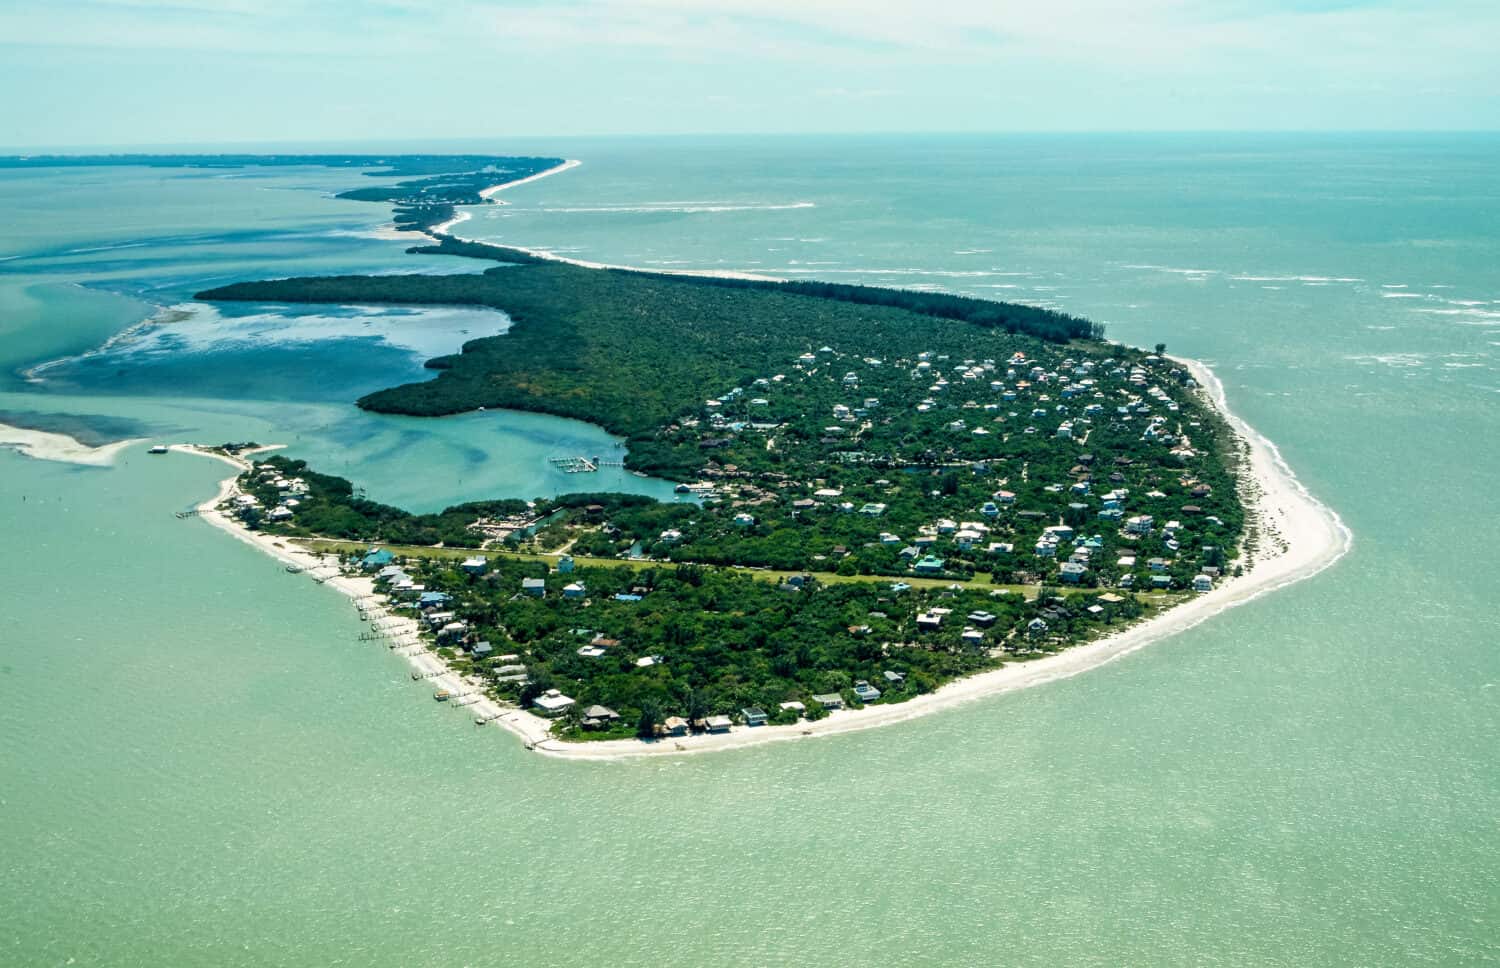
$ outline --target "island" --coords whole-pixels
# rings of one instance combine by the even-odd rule
[[[357,402],[372,411],[432,417],[489,408],[529,410],[590,421],[623,438],[617,452],[566,457],[567,469],[585,475],[607,462],[678,482],[679,501],[587,491],[547,498],[486,500],[419,515],[363,498],[356,484],[279,455],[233,460],[241,472],[204,511],[355,596],[376,637],[409,655],[440,701],[475,707],[477,722],[502,721],[538,750],[672,751],[714,747],[714,737],[813,735],[826,721],[928,706],[943,692],[1113,641],[1237,580],[1269,535],[1250,512],[1251,447],[1211,399],[1201,366],[1107,341],[1099,324],[1051,310],[951,295],[824,283],[596,267],[458,237],[424,222],[431,243],[411,253],[465,256],[491,265],[473,274],[311,277],[236,283],[197,294],[202,301],[484,306],[509,315],[510,329],[427,363],[435,378],[379,391]],[[416,204],[410,190],[352,197]]]

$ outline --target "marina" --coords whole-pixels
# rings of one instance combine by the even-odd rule
[[[599,457],[589,458],[578,456],[571,456],[567,457],[549,457],[549,462],[567,474],[585,473],[593,473],[598,471],[601,465]]]

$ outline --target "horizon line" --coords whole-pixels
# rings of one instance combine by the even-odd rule
[[[1498,128],[1290,128],[1286,129],[1220,128],[1164,128],[1160,129],[1033,129],[974,131],[952,130],[878,130],[826,132],[804,131],[668,132],[562,134],[442,135],[397,138],[363,137],[178,141],[48,144],[38,146],[0,145],[0,156],[67,156],[85,154],[147,154],[172,149],[184,153],[212,153],[202,149],[257,146],[402,145],[506,141],[657,140],[772,138],[818,138],[841,139],[909,137],[913,138],[1104,137],[1215,136],[1467,136],[1500,135]],[[302,148],[282,147],[276,153],[295,153]]]

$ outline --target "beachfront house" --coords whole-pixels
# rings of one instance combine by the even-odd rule
[[[843,709],[844,705],[843,699],[841,695],[837,693],[815,695],[812,697],[814,701],[819,703],[823,708],[830,711]]]
[[[1213,590],[1213,581],[1212,577],[1206,574],[1199,574],[1193,578],[1192,588],[1196,592],[1208,592]]]
[[[367,571],[374,571],[389,565],[394,559],[394,555],[387,550],[379,548],[371,548],[361,560],[361,569]]]
[[[584,710],[581,725],[586,729],[592,729],[607,728],[620,719],[619,714],[608,707],[596,704],[588,707]]]
[[[865,680],[857,680],[854,686],[853,691],[858,699],[863,703],[867,704],[872,703],[879,699],[881,695],[881,691]]]
[[[688,721],[682,717],[678,716],[672,716],[666,718],[663,723],[663,731],[666,736],[675,737],[680,737],[688,735],[689,729]]]
[[[728,733],[732,726],[732,720],[726,715],[719,714],[705,717],[704,724],[706,731],[712,734],[717,734]]]
[[[742,708],[741,713],[747,726],[752,727],[765,725],[768,721],[768,716],[766,712],[759,707],[748,707]]]
[[[563,694],[558,689],[550,689],[533,700],[532,705],[541,715],[552,717],[560,715],[575,704],[575,700]]]

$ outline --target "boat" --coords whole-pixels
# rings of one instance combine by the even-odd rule
[[[304,567],[298,564],[292,563],[286,565],[285,569],[288,573],[295,574],[299,574],[304,571]]]
[[[170,451],[166,445],[158,444],[149,448],[148,453],[154,455],[166,454]]]
[[[434,700],[441,702],[446,701],[451,698],[452,694],[449,690],[443,689],[439,689],[434,694]]]

